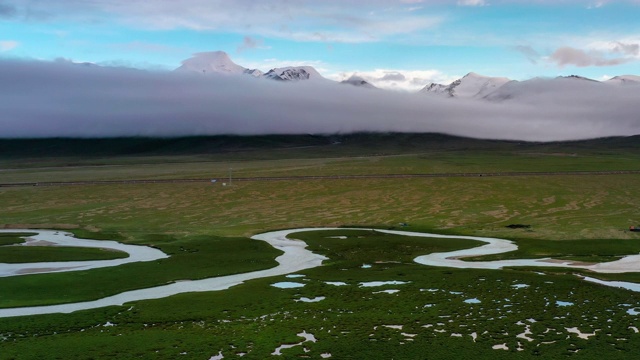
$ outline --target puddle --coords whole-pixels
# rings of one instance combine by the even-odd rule
[[[305,297],[302,297],[299,299],[294,300],[297,302],[301,302],[310,303],[319,302],[327,298],[323,296],[319,296],[314,298],[313,299]]]
[[[360,283],[360,287],[375,287],[387,285],[400,285],[407,284],[410,282],[398,281],[374,281],[370,282],[362,282]]]
[[[210,358],[209,360],[222,360],[224,357],[222,353],[222,352],[221,350],[218,354],[211,357]]]
[[[293,288],[298,288],[303,287],[306,285],[302,283],[292,282],[279,282],[277,283],[271,284],[271,286],[278,288],[284,289]]]
[[[394,294],[400,292],[400,290],[395,289],[391,289],[389,290],[384,290],[376,292],[373,292],[373,294],[385,293],[390,294]]]
[[[348,284],[344,282],[334,282],[328,281],[324,283],[326,284],[336,286],[345,286]]]
[[[476,298],[472,298],[470,299],[464,300],[465,303],[472,304],[478,304],[482,302],[478,299]]]
[[[557,306],[563,307],[572,306],[575,304],[571,302],[562,301],[558,300],[555,302]]]
[[[295,334],[300,337],[303,337],[305,340],[295,344],[284,344],[275,349],[271,354],[272,355],[280,356],[282,355],[281,350],[303,345],[306,342],[311,342],[315,343],[317,341],[314,335],[312,334],[306,333],[306,330],[301,333]]]

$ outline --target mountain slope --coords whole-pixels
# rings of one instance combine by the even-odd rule
[[[433,83],[428,85],[419,92],[442,94],[450,97],[465,98],[483,98],[511,80],[507,78],[501,77],[488,77],[471,72],[462,78],[455,81],[447,86]]]
[[[351,77],[347,79],[340,82],[342,84],[346,84],[355,86],[360,87],[372,89],[378,89],[378,88],[357,75],[352,75]]]
[[[535,78],[523,81],[511,81],[501,87],[483,98],[490,101],[521,100],[533,100],[545,98],[549,100],[554,98],[559,99],[563,97],[567,97],[567,94],[581,94],[588,97],[597,97],[605,94],[606,90],[601,82],[586,78],[574,76],[567,77],[545,78]],[[581,96],[573,96],[570,98],[580,98]]]
[[[216,74],[233,75],[244,74],[248,69],[234,63],[226,53],[222,51],[216,51],[212,52],[205,52],[197,53],[192,57],[183,61],[181,66],[174,71],[194,72],[206,74]]]
[[[610,79],[606,81],[605,82],[609,84],[620,85],[640,85],[640,76],[630,75],[624,75],[620,76],[617,76]]]
[[[298,66],[296,67],[288,67],[276,68],[272,69],[263,75],[263,77],[270,79],[281,81],[288,81],[311,80],[321,80],[325,78],[320,75],[313,67],[309,66]]]

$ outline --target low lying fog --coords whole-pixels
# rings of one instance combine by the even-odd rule
[[[511,84],[489,100],[470,100],[446,98],[436,95],[399,93],[321,81],[286,83],[246,76],[207,76],[169,72],[156,72],[119,68],[110,68],[53,62],[15,61],[0,61],[0,138],[57,137],[173,136],[230,134],[244,135],[267,134],[328,134],[366,131],[379,132],[434,132],[478,138],[549,141],[640,134],[640,86],[614,85],[575,79],[553,79]]]

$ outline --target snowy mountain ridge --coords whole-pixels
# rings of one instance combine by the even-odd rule
[[[591,84],[598,86],[605,84],[612,86],[640,86],[640,76],[632,75],[625,75],[617,76],[605,81],[599,81],[576,75],[560,76],[553,78],[535,78],[523,81],[511,80],[505,77],[491,77],[471,72],[447,85],[435,83],[431,83],[422,88],[419,93],[434,96],[442,96],[451,98],[472,99],[495,101],[503,101],[515,98],[528,98],[537,97],[541,93],[552,93],[560,91],[579,92],[583,88],[591,88]],[[197,73],[208,75],[239,76],[248,76],[286,82],[309,81],[331,81],[323,77],[313,66],[292,66],[273,68],[266,72],[256,69],[248,69],[232,61],[228,54],[222,51],[196,53],[191,58],[184,60],[181,66],[174,71]],[[378,88],[365,79],[356,74],[339,83],[365,88]]]
[[[448,85],[432,83],[424,87],[420,92],[423,93],[432,93],[444,95],[449,97],[466,98],[483,98],[503,85],[511,81],[510,79],[502,77],[488,77],[471,72]]]
[[[178,72],[182,72],[201,73],[207,75],[247,75],[259,78],[264,78],[282,81],[316,80],[325,79],[311,66],[296,66],[278,68],[274,68],[265,73],[257,69],[248,69],[233,62],[227,53],[223,51],[214,51],[212,52],[203,52],[197,53],[192,57],[183,61],[181,66],[174,70]]]

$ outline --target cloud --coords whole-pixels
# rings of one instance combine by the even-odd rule
[[[524,55],[531,63],[536,64],[537,64],[541,56],[540,55],[537,51],[530,46],[528,45],[517,45],[510,47],[514,50]]]
[[[488,4],[483,0],[458,0],[457,3],[460,6],[484,6]]]
[[[597,1],[588,5],[587,4],[587,9],[597,9],[602,7],[606,5],[606,1]]]
[[[4,2],[0,2],[0,18],[12,18],[16,16],[17,12],[17,11],[16,7],[12,5],[6,4]]]
[[[367,90],[328,82],[307,82],[287,83],[257,79],[247,76],[208,76],[170,72],[152,72],[129,69],[79,65],[67,63],[29,62],[0,60],[0,90],[4,94],[0,99],[0,137],[54,137],[175,136],[229,134],[326,134],[364,131],[383,132],[434,132],[483,138],[547,141],[636,134],[640,133],[637,100],[640,94],[640,87],[619,87],[597,83],[593,86],[580,84],[523,101],[515,100],[494,103],[486,101],[444,98],[426,95]],[[554,88],[542,83],[541,88]]]
[[[0,51],[9,51],[19,46],[19,42],[11,40],[6,40],[4,41],[0,41]]]
[[[256,39],[252,37],[248,36],[244,36],[242,44],[237,47],[237,51],[238,53],[243,52],[247,50],[254,49],[264,49],[269,47],[264,47],[262,39]]]
[[[636,43],[631,44],[619,42],[614,42],[612,51],[632,56],[636,56],[640,55],[640,44]]]
[[[632,61],[632,59],[625,57],[606,57],[603,53],[596,51],[590,51],[588,52],[583,50],[570,47],[561,47],[554,51],[549,57],[549,61],[550,61],[561,67],[572,65],[579,67],[583,67],[596,66],[600,67],[605,66],[611,66],[623,64]]]
[[[281,0],[186,0],[182,1],[166,0],[142,1],[118,0],[91,0],[41,1],[13,0],[17,7],[30,16],[31,20],[71,19],[80,20],[85,23],[102,22],[118,23],[137,28],[161,30],[183,29],[232,32],[254,36],[284,38],[299,41],[352,43],[378,41],[388,37],[436,27],[442,23],[443,18],[436,15],[418,15],[406,11],[407,4],[396,0],[376,0],[369,2],[347,2],[332,0],[317,2],[306,0],[297,1]]]
[[[329,78],[338,81],[343,81],[355,75],[365,80],[373,85],[382,89],[403,91],[406,92],[414,92],[433,82],[447,84],[457,79],[459,77],[446,75],[437,70],[414,70],[392,69],[377,69],[370,71],[365,71],[345,72],[329,75]]]
[[[406,78],[402,73],[398,72],[390,72],[386,74],[377,80],[382,81],[404,81],[407,79]]]

